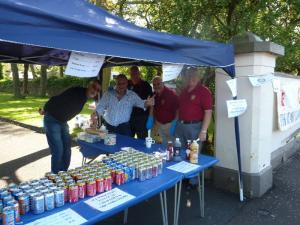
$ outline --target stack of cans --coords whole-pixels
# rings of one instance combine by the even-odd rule
[[[62,206],[67,202],[74,203],[87,197],[92,197],[100,193],[111,190],[113,183],[120,185],[135,180],[143,181],[157,176],[162,173],[163,167],[162,160],[157,158],[153,155],[144,153],[131,148],[127,149],[108,156],[101,161],[97,161],[87,165],[66,171],[61,171],[57,174],[51,173],[46,173],[44,178],[21,183],[18,185],[13,183],[4,188],[0,188],[0,213],[4,224],[14,224],[21,220],[21,215],[24,215],[30,211],[34,214],[39,214]]]
[[[155,177],[161,174],[163,170],[163,164],[162,159],[156,158],[154,155],[141,152],[132,148],[128,148],[128,149],[118,152],[112,155],[111,155],[102,161],[110,167],[113,180],[118,186],[129,181],[136,179],[140,181],[144,181],[148,179]]]

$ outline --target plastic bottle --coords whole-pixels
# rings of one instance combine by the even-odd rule
[[[182,161],[181,154],[180,155],[181,147],[181,143],[179,138],[177,138],[175,139],[174,148],[174,153],[175,151],[174,156],[174,161]]]
[[[190,162],[196,164],[198,164],[198,158],[199,150],[199,146],[196,140],[194,140],[190,146]]]
[[[173,145],[171,141],[168,141],[167,150],[167,161],[172,161],[173,159],[174,154]]]

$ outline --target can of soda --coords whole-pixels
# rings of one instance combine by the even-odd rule
[[[87,181],[87,188],[86,186],[87,190],[87,196],[92,197],[90,196],[95,196],[96,194],[96,182],[93,178],[89,178]]]
[[[65,201],[64,200],[64,189],[59,188],[55,191],[54,191],[55,207],[59,207],[63,206]]]
[[[116,174],[116,176],[115,181],[117,185],[121,185],[122,183],[122,172],[121,171],[117,171]]]
[[[32,197],[32,208],[33,214],[40,214],[44,212],[45,210],[45,202],[44,195],[40,194],[38,194]]]
[[[24,215],[30,211],[30,200],[29,195],[25,194],[21,195],[18,198],[18,200],[20,208],[20,214],[23,215]]]
[[[4,208],[3,207],[2,218],[2,224],[5,225],[14,225],[15,223],[15,214],[14,207],[9,206]]]
[[[138,170],[139,170],[139,181],[145,181],[147,176],[147,168],[143,166],[140,166]]]
[[[14,200],[14,199],[11,194],[6,195],[8,196],[3,197],[3,199],[2,199],[4,207],[6,207],[8,202],[12,200]]]
[[[112,189],[112,180],[111,176],[106,176],[104,181],[104,185],[105,191],[108,191]]]
[[[70,184],[68,188],[69,202],[72,203],[78,202],[78,186],[75,184],[71,184],[71,186]]]
[[[6,196],[10,195],[11,194],[7,191],[9,190],[2,190],[4,191],[0,192],[0,199],[2,199]]]
[[[0,219],[2,218],[2,214],[4,206],[3,205],[2,200],[0,200]],[[1,221],[2,220],[0,220],[0,221]]]
[[[34,206],[33,201],[34,197],[38,196],[39,194],[37,192],[33,192],[29,194],[30,206],[30,210],[33,211],[34,210]]]
[[[86,195],[86,185],[85,181],[81,180],[79,180],[77,181],[78,189],[78,195],[79,199],[84,199]]]
[[[20,214],[20,209],[19,204],[18,202],[14,200],[15,201],[11,201],[10,204],[9,202],[7,206],[9,206],[13,207],[14,211],[14,217],[16,222],[20,222],[21,219]]]
[[[49,211],[50,210],[54,209],[55,207],[54,193],[52,191],[48,191],[48,192],[44,194],[45,210]]]
[[[104,181],[103,177],[99,176],[97,177],[96,178],[96,191],[97,193],[101,193],[105,191],[104,185]]]

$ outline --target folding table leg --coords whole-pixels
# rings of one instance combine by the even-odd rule
[[[164,192],[164,199],[165,213],[165,217],[166,225],[168,225],[168,219],[167,204],[167,200],[166,189]]]
[[[203,219],[204,215],[204,171],[202,171],[200,176],[200,172],[198,175],[198,191],[199,195],[200,211],[200,215]]]
[[[123,224],[127,224],[128,220],[128,208],[124,210],[124,213]]]
[[[177,200],[177,205],[176,220],[176,225],[178,225],[179,215],[180,204],[181,196],[182,181],[183,180],[180,180],[179,185],[178,195]]]
[[[163,225],[167,225],[166,220],[165,212],[164,197],[162,192],[161,191],[160,196],[161,207],[162,213]]]

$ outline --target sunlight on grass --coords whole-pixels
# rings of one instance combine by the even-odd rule
[[[48,99],[49,98],[45,98],[29,96],[23,99],[18,99],[14,98],[12,94],[0,92],[0,117],[2,117],[20,122],[34,126],[42,127],[42,123],[43,117],[38,114],[38,109],[43,107],[43,106]],[[89,115],[92,113],[92,110],[88,109],[88,104],[91,102],[89,101],[84,108],[80,114]],[[69,123],[71,131],[74,126],[74,120]]]

